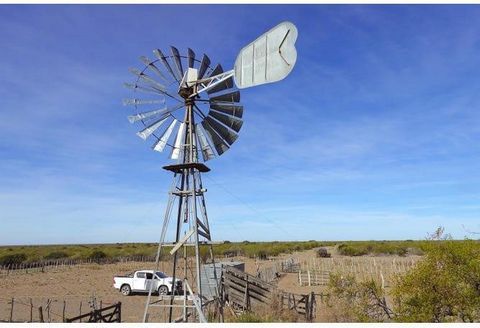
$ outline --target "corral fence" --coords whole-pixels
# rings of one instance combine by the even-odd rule
[[[132,256],[118,257],[112,258],[90,259],[63,259],[42,261],[25,263],[12,264],[4,266],[0,266],[0,277],[5,277],[11,275],[38,272],[44,272],[50,269],[54,269],[79,265],[90,264],[107,264],[131,262],[155,262],[155,256],[134,255]]]
[[[395,275],[404,273],[410,270],[416,263],[419,257],[407,257],[403,258],[399,257],[358,257],[346,258],[314,258],[308,261],[303,261],[300,265],[300,269],[298,272],[298,281],[300,286],[304,286],[327,285],[329,280],[330,274],[335,273],[346,275],[353,275],[359,280],[368,280],[372,279],[380,284],[384,288],[391,285]]]
[[[95,309],[88,313],[78,316],[71,318],[65,319],[65,322],[69,323],[76,322],[82,322],[92,322],[99,323],[97,322],[109,323],[116,322],[121,323],[121,302],[117,302],[116,304],[99,309]]]
[[[257,277],[267,282],[274,282],[280,277],[282,273],[297,273],[300,269],[300,264],[298,258],[290,258],[283,260],[275,260],[270,262],[272,263],[265,264],[263,268],[257,270]]]
[[[39,322],[44,323],[59,322],[121,322],[121,302],[110,303],[96,300],[92,302],[92,298],[80,300],[64,298],[22,297],[0,298],[0,322]]]
[[[298,259],[296,258],[290,258],[286,259],[280,263],[281,267],[281,271],[287,273],[295,273],[299,271],[300,269],[300,263]]]
[[[222,273],[222,294],[223,301],[227,302],[235,312],[249,311],[258,306],[271,306],[276,304],[282,309],[286,309],[294,311],[298,314],[303,317],[305,321],[310,322],[314,321],[316,310],[316,302],[314,293],[304,294],[304,295],[289,293],[279,290],[274,284],[266,282],[254,276],[229,266],[224,266]]]

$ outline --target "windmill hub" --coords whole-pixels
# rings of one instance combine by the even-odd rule
[[[198,77],[198,70],[194,68],[189,67],[185,72],[182,79],[180,83],[178,94],[183,98],[186,99],[191,96],[194,92],[194,86],[196,81]]]
[[[190,95],[194,94],[193,87],[181,87],[178,92],[178,93],[181,97],[185,99],[185,103],[186,105],[190,105],[193,104],[193,100],[188,98],[190,97]]]

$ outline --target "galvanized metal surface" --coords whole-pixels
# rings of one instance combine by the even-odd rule
[[[145,140],[157,129],[164,123],[165,123],[168,117],[165,117],[165,114],[164,116],[147,127],[146,128],[139,132],[137,132],[137,135],[141,138]]]
[[[181,146],[185,131],[185,122],[182,122],[180,125],[179,130],[176,137],[175,144],[170,157],[173,159],[179,159],[181,150]]]
[[[298,33],[295,25],[289,22],[283,22],[262,35],[254,41],[241,50],[235,62],[235,82],[238,88],[245,88],[263,84],[275,82],[283,79],[291,72],[296,62],[297,55],[295,47],[295,43]]]
[[[217,294],[216,287],[220,284],[220,280],[222,275],[222,271],[225,266],[233,267],[241,271],[245,271],[245,263],[237,261],[232,261],[228,262],[217,262],[213,264],[206,264],[202,265],[201,270],[201,282],[204,287],[203,292],[203,296],[209,299],[213,299]]]
[[[211,103],[222,102],[240,102],[240,93],[238,90],[232,92],[223,94],[216,96],[211,97],[210,100]]]
[[[153,145],[153,149],[156,151],[162,152],[164,149],[170,136],[172,133],[175,126],[178,121],[175,118],[170,124],[166,131],[164,133],[158,141]]]
[[[198,77],[199,79],[203,78],[204,75],[211,62],[209,58],[205,53],[202,58],[201,64],[200,64]]]

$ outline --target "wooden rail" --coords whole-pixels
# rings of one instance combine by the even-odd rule
[[[316,305],[315,296],[313,293],[302,295],[284,292],[280,290],[273,284],[241,271],[233,267],[225,266],[222,272],[222,295],[223,299],[229,302],[235,310],[239,311],[252,310],[252,308],[263,305],[272,305],[276,300],[283,309],[293,310],[304,317],[306,322],[312,322],[315,317],[315,309]]]
[[[116,304],[92,311],[88,313],[71,318],[65,319],[65,322],[70,323],[77,321],[80,322],[97,322],[95,323],[102,322],[107,323],[116,322],[121,323],[121,302],[116,303]],[[86,321],[82,319],[87,319]]]

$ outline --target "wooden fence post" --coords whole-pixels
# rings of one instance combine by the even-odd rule
[[[116,322],[121,323],[121,302],[116,303],[118,304],[118,310],[117,319],[118,321]]]
[[[62,322],[65,322],[66,316],[65,318],[66,306],[66,302],[64,298],[63,305],[62,318]]]
[[[33,303],[32,298],[29,299],[30,303],[30,322],[33,322]]]
[[[308,294],[303,297],[303,298],[305,301],[305,319],[308,323],[309,319],[309,294]]]
[[[51,299],[47,299],[47,307],[46,305],[47,313],[47,319],[50,324],[51,321],[50,312],[51,304],[52,300]]]
[[[14,299],[12,296],[11,302],[11,306],[10,315],[9,322],[13,322],[13,317],[14,303]]]
[[[311,279],[310,270],[307,270],[308,280],[308,285],[311,286]]]
[[[249,287],[248,276],[246,276],[246,281],[244,297],[244,306],[248,311],[249,309],[249,293],[248,289]]]
[[[38,310],[39,312],[39,320],[42,324],[44,322],[43,311],[42,306],[39,306]]]
[[[315,293],[312,290],[311,295],[312,299],[311,308],[311,321],[313,321],[316,316],[316,303],[317,305]]]

